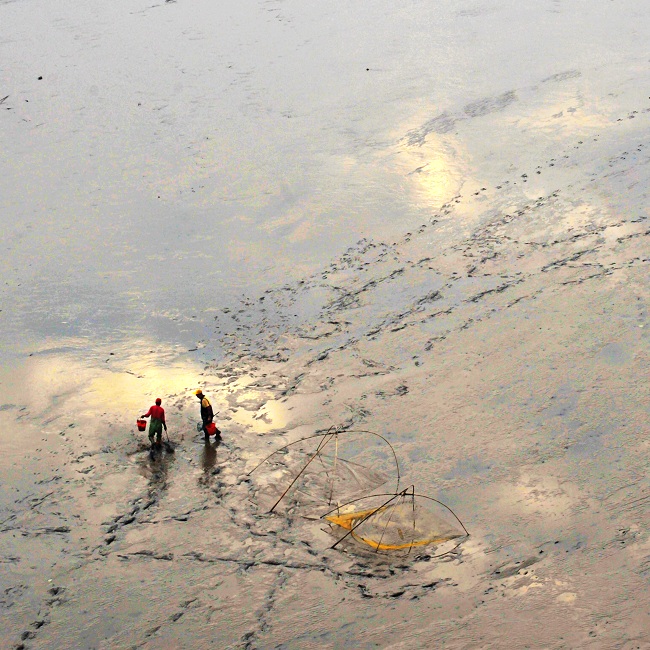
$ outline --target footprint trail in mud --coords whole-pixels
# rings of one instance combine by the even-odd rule
[[[415,365],[422,365],[437,343],[523,302],[536,300],[542,294],[604,278],[624,269],[648,264],[645,242],[650,233],[650,217],[646,214],[618,215],[582,200],[594,180],[616,183],[638,165],[647,165],[650,155],[645,153],[648,143],[640,142],[634,151],[611,156],[607,163],[597,167],[586,185],[574,182],[533,199],[510,196],[515,185],[528,182],[528,173],[504,181],[492,190],[491,205],[469,236],[454,235],[454,212],[463,199],[461,194],[417,230],[392,243],[362,240],[320,273],[275,290],[269,290],[257,299],[245,299],[238,310],[226,309],[218,319],[217,335],[227,348],[230,341],[237,341],[230,354],[232,364],[218,369],[236,375],[248,374],[255,376],[254,366],[269,361],[283,382],[269,387],[283,396],[292,394],[309,378],[311,368],[336,354],[399,332],[401,337],[416,329],[417,340],[429,333],[416,351]],[[291,356],[300,355],[303,370],[289,378],[282,369]],[[578,164],[570,153],[546,162],[548,169],[561,164],[572,166]],[[418,257],[430,247],[428,231],[442,231],[432,256]],[[382,359],[381,364],[403,368],[404,359]],[[330,388],[337,378],[328,377],[323,379]],[[588,146],[579,140],[574,149]],[[648,108],[634,114],[648,114]],[[486,194],[485,187],[474,194]]]

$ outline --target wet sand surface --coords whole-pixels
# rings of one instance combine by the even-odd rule
[[[0,627],[7,648],[649,648],[650,642],[649,356],[649,122],[648,15],[636,2],[432,3],[308,6],[295,2],[46,3],[1,0],[0,81],[2,275],[0,407]],[[402,557],[367,552],[353,541],[338,547],[324,522],[292,508],[266,514],[261,479],[246,474],[275,448],[332,427],[371,430],[389,439],[399,459],[401,482],[452,507],[471,534],[443,558],[432,549]],[[176,451],[152,457],[134,421],[160,396]],[[197,429],[197,386],[212,399],[224,440],[206,445]]]

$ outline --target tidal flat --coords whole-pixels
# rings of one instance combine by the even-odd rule
[[[6,648],[450,649],[499,648],[650,648],[649,302],[650,284],[648,13],[636,2],[447,2],[307,4],[289,0],[244,3],[138,0],[98,3],[0,0],[0,224],[2,231],[0,310],[0,626]],[[371,553],[353,540],[334,548],[331,528],[316,515],[288,507],[268,515],[253,468],[276,448],[332,429],[373,431],[389,440],[399,461],[400,483],[449,505],[470,534],[440,556],[434,547],[406,555]],[[175,452],[150,457],[146,436],[134,423],[160,396]],[[197,387],[211,399],[223,440],[206,444],[198,429]],[[377,471],[392,458],[376,454]]]

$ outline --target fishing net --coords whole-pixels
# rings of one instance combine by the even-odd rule
[[[277,449],[249,472],[249,476],[255,474],[257,505],[269,513],[274,511],[297,512],[308,518],[321,518],[328,522],[331,532],[337,539],[332,548],[343,542],[361,552],[383,552],[407,555],[413,550],[443,545],[447,554],[469,532],[449,507],[433,498],[416,494],[414,486],[399,491],[400,474],[398,461],[392,446],[380,435],[365,431],[335,431],[307,437]],[[386,485],[390,490],[391,483],[396,491],[377,495],[377,488]]]
[[[259,505],[271,511],[281,507],[285,509],[298,508],[303,512],[312,511],[347,502],[356,497],[369,494],[384,485],[399,487],[399,469],[391,447],[382,437],[366,432],[346,432],[313,436],[280,448],[248,474],[255,472],[258,489],[257,498]]]
[[[272,508],[276,500],[283,500],[286,507],[295,506],[301,507],[330,505],[343,502],[374,490],[388,482],[390,477],[382,471],[375,470],[341,459],[337,459],[320,454],[316,462],[304,468],[309,459],[291,465],[281,472],[272,474],[273,483],[264,486],[259,492],[260,502]],[[300,473],[299,479],[289,488],[291,481]],[[283,494],[288,487],[288,492]]]
[[[359,499],[326,514],[323,518],[333,525],[332,532],[339,538],[334,546],[347,539],[367,546],[376,551],[395,551],[410,552],[413,548],[435,546],[467,535],[465,528],[448,507],[432,498],[416,494],[411,489],[394,495],[379,495]]]

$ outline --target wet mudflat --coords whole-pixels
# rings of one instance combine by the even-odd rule
[[[525,7],[504,2],[400,8],[377,1],[360,11],[347,5],[309,8],[293,2],[189,5],[178,2],[45,7],[41,2],[1,2],[3,79],[0,88],[3,159],[0,180],[3,239],[0,526],[0,622],[8,647],[149,648],[480,648],[645,648],[649,639],[648,332],[650,103],[645,53],[648,18],[635,3],[555,3]],[[246,473],[275,448],[333,426],[380,432],[398,454],[404,484],[451,505],[471,533],[453,553],[434,559],[435,549],[403,558],[370,553],[351,542],[335,549],[328,525],[290,509],[266,515],[257,481]],[[176,453],[151,456],[134,420],[157,397],[162,397]],[[196,429],[198,385],[213,401],[224,441],[207,445]]]

